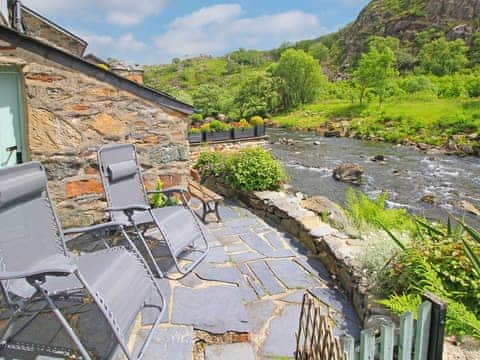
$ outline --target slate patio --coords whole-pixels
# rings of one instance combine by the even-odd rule
[[[308,290],[330,309],[338,334],[347,333],[358,339],[360,323],[351,304],[333,284],[329,274],[320,262],[307,256],[307,250],[296,240],[268,224],[248,210],[234,203],[229,203],[220,210],[223,222],[206,225],[211,250],[207,258],[193,273],[178,281],[164,279],[158,280],[168,301],[167,312],[145,356],[144,360],[163,360],[203,359],[207,360],[293,358],[295,349],[295,339],[303,294]],[[151,314],[145,311],[134,330],[131,347],[147,334],[143,326],[151,322]],[[0,359],[26,359],[21,355],[0,353]],[[35,356],[30,359],[53,359],[45,356]],[[54,325],[44,321],[40,326],[44,328]],[[94,343],[105,339],[95,337],[90,340]],[[163,249],[154,249],[160,257]]]

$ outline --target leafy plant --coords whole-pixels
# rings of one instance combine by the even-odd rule
[[[259,147],[260,148],[248,149],[242,150],[229,156],[226,162],[227,180],[234,189],[248,192],[253,191],[277,190],[287,179],[286,173],[282,165],[272,157],[270,153]]]
[[[260,126],[264,125],[264,121],[262,117],[260,116],[254,116],[250,118],[249,123],[254,126]]]
[[[180,202],[176,197],[172,196],[167,196],[164,194],[159,192],[154,194],[152,201],[152,207],[155,208],[161,208],[167,206],[175,206],[180,204]],[[164,185],[161,179],[157,179],[157,185],[156,190],[159,191],[163,190]]]
[[[211,151],[203,151],[200,155],[197,161],[193,167],[201,174],[204,179],[210,176],[220,176],[224,174],[225,170],[225,156],[221,152]]]

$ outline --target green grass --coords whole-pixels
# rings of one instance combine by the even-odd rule
[[[387,141],[399,143],[409,140],[417,143],[424,142],[433,145],[443,145],[448,141],[448,137],[452,135],[465,135],[480,132],[480,99],[462,100],[457,99],[419,100],[391,99],[381,107],[376,103],[361,105],[343,101],[328,101],[305,106],[301,109],[274,117],[273,121],[282,127],[300,129],[311,129],[322,127],[328,120],[350,119],[350,127],[358,136],[373,137],[380,137]],[[460,143],[469,143],[469,139],[460,137]]]

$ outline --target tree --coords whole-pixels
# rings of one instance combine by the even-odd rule
[[[303,104],[311,102],[315,99],[324,78],[318,63],[313,57],[301,50],[289,49],[282,54],[278,63],[271,68],[272,74],[278,79],[277,84],[280,97],[283,107],[287,109]]]
[[[327,60],[329,54],[329,50],[325,45],[320,42],[317,42],[311,46],[308,53],[314,58],[321,62]]]
[[[272,78],[264,74],[255,74],[246,78],[241,84],[237,95],[235,98],[235,103],[239,109],[241,117],[250,117],[254,115],[258,115],[265,116],[274,109],[278,102],[278,97],[274,89]]]
[[[468,49],[463,40],[459,39],[452,41],[448,41],[443,37],[438,39],[424,45],[419,55],[421,66],[425,72],[439,76],[450,75],[465,67],[468,63],[467,54]]]
[[[358,67],[354,73],[354,78],[360,89],[360,103],[363,104],[367,89],[371,89],[377,94],[380,103],[382,103],[393,80],[399,74],[395,66],[396,62],[394,53],[386,44],[380,45],[371,42],[369,50],[367,53],[362,54]]]

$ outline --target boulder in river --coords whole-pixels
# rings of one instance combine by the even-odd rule
[[[341,131],[339,130],[327,130],[326,132],[325,130],[324,136],[327,137],[341,137]]]
[[[321,142],[319,141],[314,141],[313,145],[321,145]]]
[[[438,200],[434,195],[428,194],[426,195],[424,195],[421,199],[422,202],[432,205],[434,205],[438,204]]]
[[[339,181],[348,182],[357,185],[361,184],[362,177],[364,173],[364,168],[358,164],[344,163],[334,170],[333,175],[334,178]]]
[[[347,228],[349,223],[349,220],[341,206],[337,204],[329,199],[323,196],[315,196],[302,201],[302,207],[306,209],[314,212],[325,220],[325,217],[336,229],[343,230]]]
[[[461,208],[462,208],[469,213],[474,214],[472,215],[480,216],[480,208],[479,210],[476,206],[469,202],[465,200],[462,200],[460,203]]]
[[[372,158],[372,161],[377,162],[384,162],[386,161],[386,157],[383,155],[377,155]]]

